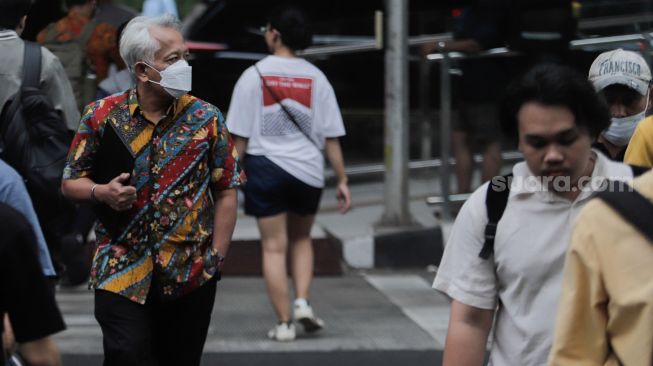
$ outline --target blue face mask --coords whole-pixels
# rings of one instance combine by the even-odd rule
[[[161,71],[158,70],[152,66],[144,62],[143,63],[157,72],[161,75],[161,80],[158,82],[152,80],[148,80],[149,82],[160,85],[168,93],[175,98],[178,98],[189,92],[192,88],[192,67],[188,65],[187,61],[182,59],[174,63]]]
[[[631,116],[619,118],[613,117],[610,125],[602,134],[604,138],[614,145],[622,147],[628,145],[629,142],[639,122],[644,119],[648,106],[649,98],[647,94],[647,104],[643,111],[637,114]]]

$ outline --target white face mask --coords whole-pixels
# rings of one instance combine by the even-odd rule
[[[644,119],[648,106],[649,98],[647,94],[647,102],[646,106],[642,112],[631,116],[619,118],[613,117],[610,125],[603,133],[603,137],[614,145],[622,147],[628,145],[629,142],[639,122]]]
[[[161,75],[161,80],[158,82],[151,80],[148,81],[161,86],[174,98],[178,98],[187,93],[192,89],[192,67],[188,65],[187,61],[182,59],[172,64],[162,71],[158,70],[152,66],[144,62],[143,63],[157,72]]]

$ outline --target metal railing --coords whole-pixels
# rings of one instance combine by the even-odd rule
[[[423,159],[409,162],[409,170],[432,168],[440,168],[442,177],[442,196],[435,196],[427,198],[427,204],[443,204],[442,217],[450,217],[449,202],[465,199],[466,195],[449,195],[449,168],[456,162],[450,157],[451,103],[451,91],[450,76],[452,72],[451,61],[461,59],[497,57],[511,57],[520,54],[507,48],[503,47],[487,50],[471,55],[458,52],[442,53],[437,53],[426,56],[429,63],[438,62],[442,64],[441,71],[440,116],[441,159]],[[640,42],[644,45],[644,55],[650,65],[651,45],[652,33],[645,33],[606,37],[600,37],[570,41],[570,49],[594,51],[610,46]],[[314,46],[298,53],[305,58],[377,51],[382,50],[382,42],[370,36],[369,40],[359,40],[354,43],[350,42],[338,45]],[[589,30],[605,27],[630,25],[648,22],[653,22],[653,14],[639,14],[631,16],[620,16],[581,20],[578,26],[579,30]],[[408,46],[414,46],[453,39],[451,33],[442,33],[409,37]],[[384,163],[351,166],[346,169],[347,175],[359,175],[381,173],[385,171]],[[245,52],[217,51],[213,56],[217,58],[256,59],[264,58],[264,54]],[[503,154],[504,160],[514,160],[519,159],[520,153],[512,151]],[[332,170],[327,169],[324,176],[328,179],[333,178],[334,174]],[[423,145],[430,143],[429,134],[423,134]],[[422,157],[429,154],[431,150],[422,146]],[[475,161],[480,162],[481,158],[477,155]],[[427,121],[423,121],[422,126],[427,126]]]
[[[449,157],[450,153],[451,109],[451,60],[458,59],[501,57],[508,57],[520,54],[503,47],[487,50],[473,54],[466,54],[458,52],[441,52],[427,55],[426,59],[430,62],[439,62],[441,71],[440,114],[441,178],[441,196],[433,196],[426,199],[427,204],[442,204],[441,217],[445,220],[451,219],[450,205],[452,201],[466,200],[467,195],[450,195],[450,179],[449,166],[451,161]],[[645,33],[575,40],[570,42],[570,48],[576,50],[585,50],[596,51],[607,46],[613,46],[621,44],[631,44],[637,42],[642,42],[645,59],[650,62],[651,52],[651,40],[653,36],[653,32],[643,32]]]

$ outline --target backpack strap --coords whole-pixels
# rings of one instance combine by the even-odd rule
[[[98,24],[96,21],[89,21],[82,29],[78,38],[76,39],[80,44],[84,50],[85,51],[86,51],[86,47],[88,42],[92,36],[93,32]]]
[[[627,164],[630,166],[634,177],[637,177],[645,173],[651,169],[650,167],[641,166],[637,165]]]
[[[505,189],[499,189],[490,182],[487,188],[486,200],[485,200],[488,217],[488,222],[485,227],[484,236],[485,240],[482,249],[479,254],[479,257],[487,260],[494,251],[494,243],[497,229],[497,225],[501,218],[505,210],[509,196],[510,190],[510,182],[512,174],[502,176],[504,182],[506,182]]]
[[[21,88],[31,87],[35,88],[39,88],[40,84],[41,64],[41,46],[33,42],[25,41],[24,46],[23,73],[23,78]]]
[[[653,218],[653,203],[634,189],[628,184],[622,181],[613,181],[615,190],[611,191],[604,191],[597,194],[597,196],[612,208],[619,213],[621,217],[632,225],[651,242],[653,242],[653,225],[651,225],[651,218]]]
[[[58,35],[58,32],[56,28],[56,23],[49,23],[42,32],[43,32],[44,36],[44,43],[48,43],[55,42]]]
[[[21,86],[21,90],[28,87],[39,88],[41,68],[41,46],[33,42],[25,41],[24,43],[23,76]],[[0,106],[2,109],[0,116],[0,137],[5,136],[6,132],[9,127],[6,122],[7,116],[12,116],[17,113],[21,105],[20,89],[12,98],[6,102],[4,106]],[[4,150],[4,146],[0,146],[0,150]]]

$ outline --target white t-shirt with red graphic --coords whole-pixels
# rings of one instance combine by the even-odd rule
[[[248,68],[241,76],[234,89],[226,121],[230,133],[249,139],[247,149],[248,154],[265,156],[290,174],[309,185],[320,188],[324,186],[324,159],[322,153],[326,138],[343,136],[345,132],[343,121],[333,88],[323,73],[316,67],[304,59],[268,56],[256,64],[268,86],[294,118],[304,132],[303,134],[287,115],[265,85],[254,67]],[[315,143],[308,141],[307,134]]]

